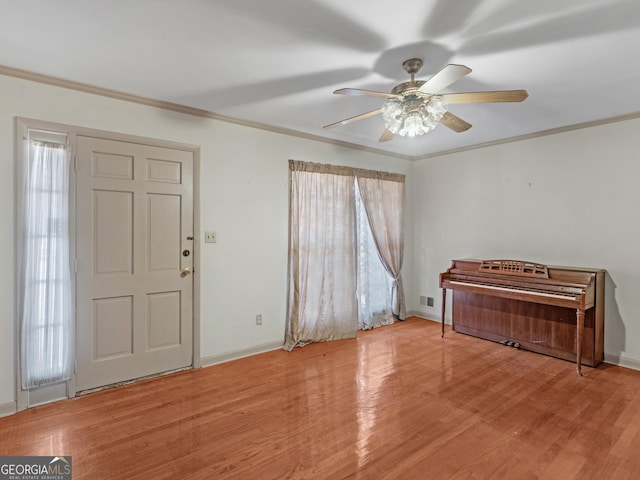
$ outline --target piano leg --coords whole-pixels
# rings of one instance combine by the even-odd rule
[[[576,340],[576,367],[578,375],[582,376],[581,364],[582,350],[581,352],[582,344],[582,335],[584,327],[584,321],[585,313],[582,308],[577,309]]]
[[[445,319],[446,299],[446,288],[442,288],[442,298],[441,319],[441,337],[444,337],[445,323]]]

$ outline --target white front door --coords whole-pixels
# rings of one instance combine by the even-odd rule
[[[193,267],[193,152],[83,136],[77,136],[77,340],[76,392],[190,366],[193,362],[193,284],[191,272]]]

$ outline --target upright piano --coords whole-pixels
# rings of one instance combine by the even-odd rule
[[[568,267],[555,267],[518,260],[467,260],[453,260],[451,267],[440,275],[440,286],[442,290],[442,337],[444,333],[447,288],[453,291],[452,308],[452,329],[458,332],[575,362],[578,375],[582,375],[581,365],[596,366],[604,360],[604,270]]]

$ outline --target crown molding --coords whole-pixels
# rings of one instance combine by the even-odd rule
[[[359,145],[345,141],[337,140],[303,132],[223,115],[205,110],[174,103],[122,92],[64,79],[0,65],[0,75],[4,75],[34,82],[73,90],[138,104],[167,110],[193,116],[202,117],[285,135],[316,141],[342,147],[354,149],[400,159],[415,160],[414,156],[398,154],[379,149]]]
[[[299,131],[246,120],[219,114],[206,110],[118,91],[14,68],[0,65],[0,75],[9,76],[35,82],[134,103],[194,116],[208,118],[252,128],[352,149],[382,155],[393,158],[414,161],[424,160],[462,152],[541,137],[613,123],[640,118],[640,112],[555,128],[532,133],[448,150],[425,155],[405,155],[334,139]]]
[[[466,151],[479,149],[498,145],[516,142],[563,133],[625,121],[636,119],[640,118],[640,112],[622,115],[576,124],[544,130],[528,134],[506,138],[494,141],[486,142],[448,150],[426,155],[413,157],[413,160],[424,160],[462,152]]]

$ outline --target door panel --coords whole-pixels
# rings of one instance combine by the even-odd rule
[[[181,203],[181,197],[177,195],[160,195],[152,194],[147,196],[147,220],[148,224],[147,235],[148,266],[151,271],[165,271],[169,270],[174,272],[181,267],[181,214],[182,210]]]
[[[89,137],[78,136],[77,211],[77,245],[78,261],[77,284],[77,357],[76,390],[81,391],[192,365],[193,293],[192,276],[180,274],[185,267],[192,271],[192,255],[182,256],[183,249],[193,250],[193,199],[193,154],[185,151]]]
[[[101,361],[119,357],[129,356],[133,354],[133,346],[132,342],[133,334],[133,296],[93,299],[93,352],[92,361]]]
[[[95,230],[93,236],[95,240],[93,252],[94,271],[96,275],[133,274],[133,223],[134,219],[133,204],[133,192],[105,191],[98,190],[93,192],[93,222]]]
[[[111,154],[100,152],[95,152],[92,158],[93,162],[93,175],[96,179],[100,177],[107,178],[122,179],[133,180],[133,165],[134,159],[132,156]]]
[[[181,300],[181,292],[175,292],[156,293],[147,295],[147,314],[148,338],[147,350],[178,346],[181,342],[181,337],[180,324],[175,320],[180,318]]]

